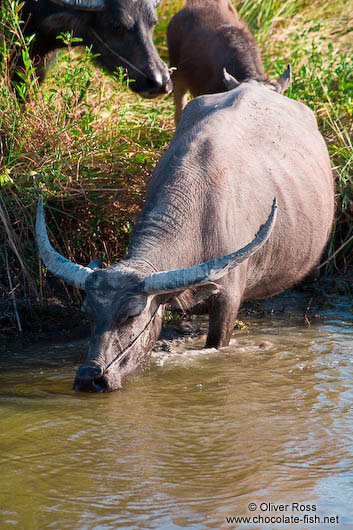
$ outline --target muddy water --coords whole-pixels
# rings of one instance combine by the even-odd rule
[[[2,354],[0,398],[1,432],[0,528],[73,530],[148,529],[293,528],[302,530],[312,528],[353,528],[353,346],[352,313],[346,312],[323,315],[319,322],[307,327],[298,322],[272,318],[250,319],[250,333],[240,332],[223,352],[202,349],[204,336],[172,345],[170,353],[156,349],[149,368],[130,382],[125,392],[93,395],[76,394],[71,391],[75,368],[85,354],[86,342],[58,346],[46,345]],[[230,516],[262,516],[250,524],[226,523]],[[302,521],[280,523],[266,518],[298,516]],[[248,503],[256,503],[256,511],[249,511]],[[326,527],[323,523],[323,517],[333,517]]]

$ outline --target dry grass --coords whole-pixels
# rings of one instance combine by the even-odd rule
[[[143,202],[146,185],[156,162],[167,145],[174,131],[172,98],[145,101],[130,92],[121,78],[109,76],[95,66],[90,53],[73,50],[68,36],[68,50],[60,55],[43,86],[38,90],[29,64],[25,86],[30,89],[28,104],[20,104],[9,87],[9,58],[13,52],[13,40],[21,40],[16,12],[6,18],[2,3],[2,16],[0,98],[0,183],[1,189],[0,212],[0,244],[7,246],[16,295],[41,299],[48,294],[47,272],[39,263],[33,236],[33,224],[36,201],[39,191],[45,196],[48,224],[53,242],[59,252],[81,263],[87,263],[98,256],[110,263],[123,254],[135,219]],[[328,2],[301,0],[245,0],[237,4],[241,15],[256,34],[268,71],[277,76],[289,61],[293,66],[294,80],[290,95],[307,103],[316,112],[321,129],[328,143],[336,175],[337,209],[334,234],[330,242],[331,270],[344,270],[353,260],[352,144],[353,86],[352,42],[353,16],[350,0]],[[162,58],[167,59],[166,27],[172,15],[183,6],[182,0],[164,0],[159,11],[160,22],[154,34]],[[0,268],[0,292],[3,297],[9,290],[5,265]]]

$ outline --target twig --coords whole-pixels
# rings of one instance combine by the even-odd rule
[[[4,245],[5,266],[6,266],[9,285],[10,289],[10,293],[12,298],[14,309],[18,327],[20,333],[22,333],[22,327],[17,308],[17,304],[15,295],[13,287],[11,275],[9,266],[7,248],[6,250],[6,245]]]
[[[304,316],[304,320],[307,325],[310,326],[311,324],[310,320],[308,316],[308,313],[311,307],[311,302],[312,304],[313,297],[311,297],[306,308],[305,314]]]
[[[21,266],[23,272],[26,278],[30,277],[29,276],[27,269],[22,260],[18,250],[10,227],[10,223],[8,221],[5,211],[1,205],[0,203],[0,219],[2,222],[4,226],[8,239],[9,244],[16,256]],[[3,203],[2,199],[1,200]]]
[[[332,260],[345,246],[353,240],[353,235],[352,235],[327,259],[317,267],[316,268],[315,270],[317,270],[321,268]]]

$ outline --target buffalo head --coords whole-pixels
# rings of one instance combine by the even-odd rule
[[[283,95],[289,87],[291,82],[291,78],[292,74],[290,64],[285,71],[277,81],[273,81],[269,79],[263,81],[263,84],[269,88]],[[227,72],[226,68],[223,68],[223,82],[227,90],[232,90],[236,88],[240,85],[240,82],[233,76]]]
[[[152,273],[146,269],[146,262],[142,263],[132,257],[105,269],[96,268],[96,264],[86,267],[73,263],[56,252],[49,242],[46,229],[42,198],[38,202],[36,225],[36,237],[40,255],[48,269],[55,275],[68,283],[85,290],[86,294],[82,307],[91,321],[91,338],[87,359],[78,369],[73,389],[94,392],[105,392],[122,388],[122,380],[143,366],[146,362],[160,332],[164,305],[172,298],[189,288],[200,290],[208,286],[222,289],[216,282],[260,249],[267,240],[275,224],[277,206],[275,199],[270,214],[265,224],[261,226],[256,236],[248,245],[231,254],[183,269]]]
[[[170,93],[172,89],[172,84],[167,66],[160,58],[152,40],[153,31],[157,20],[155,9],[159,2],[155,0],[51,0],[68,10],[67,16],[75,34],[82,37],[85,44],[93,46],[93,51],[99,54],[100,61],[113,72],[120,66],[124,67],[131,81],[129,86],[135,92],[146,97],[152,97],[162,94]]]

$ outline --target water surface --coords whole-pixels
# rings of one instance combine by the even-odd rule
[[[349,311],[324,314],[319,322],[307,327],[299,322],[274,318],[248,319],[251,330],[235,334],[230,346],[221,351],[203,348],[205,336],[172,345],[171,352],[155,351],[149,368],[128,383],[125,391],[108,394],[82,394],[71,391],[75,370],[86,353],[87,341],[63,345],[43,345],[2,354],[0,398],[1,432],[0,528],[77,530],[144,529],[172,530],[176,529],[267,528],[295,529],[324,528],[353,528],[353,355],[352,316]],[[296,513],[304,520],[298,524],[228,523],[227,516],[275,516],[292,514],[292,502],[317,508]],[[302,517],[313,515],[338,517],[333,524],[309,524]],[[247,506],[256,502],[257,509],[252,513]],[[289,505],[282,512],[278,504]]]

